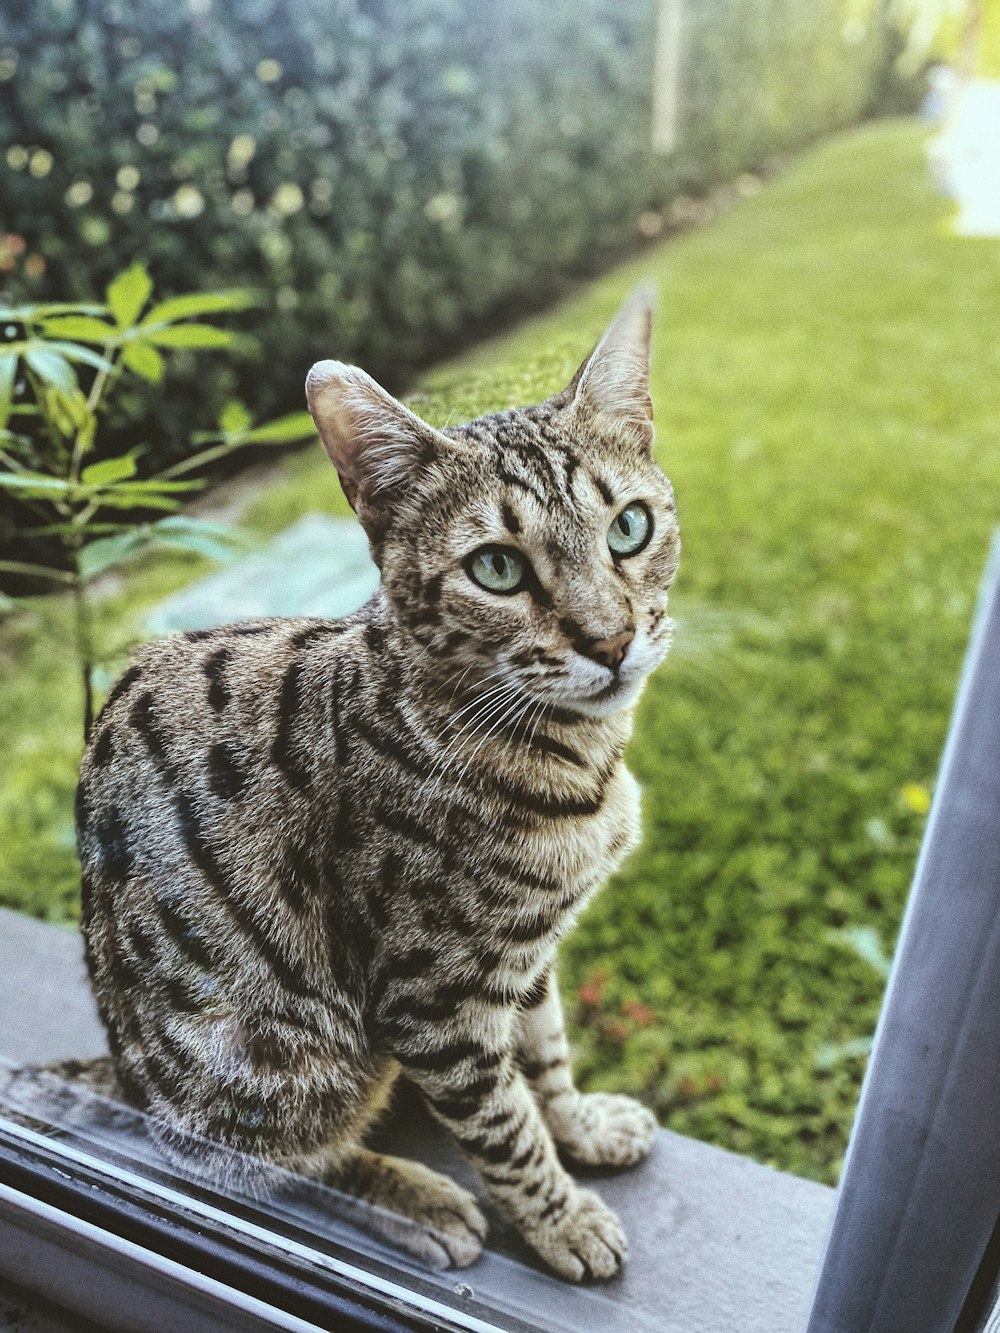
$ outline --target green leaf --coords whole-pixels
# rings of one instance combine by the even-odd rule
[[[17,355],[12,354],[0,355],[0,428],[5,428],[10,415],[10,411],[13,404],[13,393],[18,359]]]
[[[21,529],[22,534],[27,537],[38,537],[54,535],[71,535],[75,536],[79,534],[79,525],[71,521],[65,521]],[[127,522],[122,523],[89,521],[85,526],[88,537],[96,538],[97,536],[114,535],[127,530],[132,530],[133,525]]]
[[[147,494],[139,495],[129,492],[122,492],[113,489],[100,493],[100,506],[124,510],[132,510],[140,508],[174,512],[180,508],[181,501],[165,495]]]
[[[85,488],[83,493],[88,494],[99,501],[100,506],[126,510],[130,509],[147,508],[175,512],[181,505],[180,494],[201,488],[203,481],[179,482],[150,479],[141,481],[122,480],[105,485]]]
[[[35,472],[0,472],[0,489],[23,492],[25,498],[53,498],[66,495],[74,490],[73,484],[62,479]]]
[[[33,318],[41,319],[62,314],[70,314],[91,315],[97,317],[107,315],[108,311],[105,305],[94,303],[62,302],[42,303],[35,306],[22,307],[22,310],[33,311]]]
[[[136,461],[134,456],[130,453],[97,462],[84,469],[81,475],[81,481],[85,486],[100,487],[135,476]]]
[[[116,535],[91,541],[81,551],[78,558],[78,567],[82,578],[89,580],[125,560],[148,544],[150,540],[149,528],[142,526]]]
[[[816,1054],[815,1063],[818,1069],[828,1069],[844,1059],[861,1057],[870,1055],[872,1049],[873,1041],[871,1037],[851,1039],[842,1043],[821,1045]]]
[[[828,932],[828,937],[832,942],[845,945],[850,948],[872,968],[882,979],[887,979],[891,970],[891,960],[884,952],[880,936],[874,928],[857,926],[840,928]]]
[[[37,375],[47,383],[51,384],[67,393],[71,393],[77,386],[76,375],[68,361],[62,356],[40,347],[29,347],[24,354],[26,362]]]
[[[29,324],[53,316],[64,314],[84,314],[98,316],[106,313],[106,306],[88,303],[61,302],[23,305],[18,307],[0,307],[0,320]]]
[[[310,413],[306,411],[300,411],[281,417],[247,432],[244,438],[246,443],[267,444],[283,444],[311,438],[316,435],[316,427]]]
[[[252,422],[252,415],[244,404],[236,400],[230,400],[224,406],[219,417],[219,427],[224,435],[234,435],[241,434],[249,428]]]
[[[166,479],[181,475],[234,452],[242,446],[242,439],[236,438],[196,452],[180,462],[159,472],[156,476]],[[200,443],[206,440],[219,440],[218,434],[203,435],[196,433],[193,437],[193,443]]]
[[[156,528],[172,533],[195,531],[232,544],[246,547],[251,544],[249,538],[238,529],[230,525],[188,516],[180,516],[157,521]]]
[[[136,494],[157,493],[169,494],[186,492],[201,489],[205,482],[201,480],[187,481],[168,481],[154,478],[137,481],[124,481],[116,484],[116,489]]]
[[[156,349],[143,342],[130,342],[125,344],[120,361],[128,369],[150,382],[159,384],[164,372],[164,360]]]
[[[162,520],[153,526],[152,533],[157,543],[165,548],[183,550],[209,558],[219,563],[229,562],[248,545],[245,538],[235,530],[226,526],[184,516],[178,516]]]
[[[106,344],[116,342],[120,332],[113,326],[97,318],[79,315],[73,315],[43,319],[41,327],[46,336]]]
[[[192,323],[175,325],[159,328],[142,326],[144,331],[143,341],[147,341],[157,346],[179,348],[218,348],[227,347],[232,343],[233,335],[229,332],[207,324]]]
[[[107,373],[113,372],[114,367],[109,360],[89,348],[71,342],[51,341],[41,345],[71,361],[82,362]]]
[[[128,328],[134,325],[153,290],[153,285],[145,266],[137,261],[109,283],[106,294],[109,308],[120,329]]]
[[[70,393],[65,393],[60,389],[48,386],[42,396],[43,414],[47,422],[52,425],[66,437],[73,435],[79,436],[84,447],[89,448],[96,425],[96,419],[90,409],[86,397],[78,387]]]
[[[142,322],[143,326],[154,324],[168,324],[178,320],[202,315],[242,310],[262,303],[261,294],[250,289],[233,289],[215,293],[193,294],[168,299],[153,307]]]

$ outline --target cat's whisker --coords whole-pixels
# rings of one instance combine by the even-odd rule
[[[504,662],[500,662],[495,669],[468,686],[468,690],[478,690],[480,694],[473,697],[479,697],[485,688],[498,680],[510,680],[510,671],[508,665]],[[482,666],[482,662],[474,661],[467,665],[457,678],[449,695],[449,705],[454,702],[455,696],[462,687],[471,672]]]
[[[463,738],[470,734],[493,713],[495,706],[504,706],[512,688],[508,679],[494,685],[449,719],[449,727],[462,715],[472,709],[480,710],[472,713],[447,743],[430,773],[420,788],[432,787],[423,808],[424,812],[433,796],[433,784],[446,773],[453,757],[461,747]]]
[[[504,668],[487,678],[482,684],[493,682],[488,688],[481,688],[468,703],[453,712],[448,720],[448,726],[453,725],[466,713],[473,709],[485,699],[499,690],[506,689],[512,684]]]
[[[520,692],[514,682],[506,678],[474,698],[471,702],[453,714],[448,726],[453,726],[463,714],[468,714],[458,731],[454,734],[450,748],[453,752],[457,743],[480,725],[492,711],[492,705],[497,702],[514,696]]]
[[[449,705],[454,703],[455,696],[469,675],[474,670],[475,664],[470,662],[456,679],[448,698]]]
[[[456,733],[451,737],[446,752],[453,751],[456,745],[466,733],[475,729],[482,717],[483,713],[494,702],[508,695],[512,687],[509,681],[503,680],[476,697],[468,704],[450,717],[448,724],[449,728],[454,726],[464,713],[468,715]]]
[[[467,740],[481,727],[489,723],[499,714],[504,713],[507,708],[516,702],[516,697],[512,695],[513,687],[508,684],[505,689],[493,698],[465,724],[454,740],[448,751],[447,759],[449,763],[462,747],[463,738]],[[468,767],[468,761],[458,773],[450,775],[453,785],[457,786]]]
[[[421,646],[421,650],[416,656],[412,658],[409,664],[412,668],[418,668],[423,665],[432,648],[433,640],[430,640]],[[414,641],[419,643],[419,640]]]
[[[476,746],[463,767],[454,779],[456,785],[460,784],[463,777],[475,759],[486,744],[497,735],[502,728],[513,718],[516,724],[532,704],[532,700],[522,697],[513,700],[508,708],[501,712],[500,716],[494,719],[489,729]]]
[[[539,726],[544,720],[546,711],[551,707],[550,703],[542,699],[539,703],[538,715],[533,724],[531,734],[528,741],[529,749],[533,744]]]
[[[450,751],[453,755],[463,738],[467,739],[498,712],[502,711],[517,695],[516,687],[509,682],[505,682],[492,690],[490,699],[477,700],[483,706],[468,718],[454,738]]]

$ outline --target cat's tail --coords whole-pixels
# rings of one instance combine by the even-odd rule
[[[24,1067],[50,1075],[91,1091],[95,1094],[119,1101],[127,1101],[116,1073],[112,1056],[102,1056],[85,1060],[69,1059],[43,1065]]]
[[[67,1060],[44,1065],[15,1065],[0,1059],[0,1115],[30,1127],[67,1127],[98,1122],[111,1125],[119,1112],[135,1114],[127,1104],[110,1057],[99,1057],[89,1060]]]
[[[116,1144],[141,1160],[163,1165],[164,1158],[181,1176],[257,1199],[279,1188],[288,1174],[274,1163],[242,1153],[189,1132],[171,1118],[147,1115],[127,1096],[117,1076],[111,1056],[84,1060],[72,1059],[40,1065],[14,1065],[0,1059],[0,1116],[43,1134],[54,1128],[80,1132],[85,1140],[105,1140],[112,1133]]]

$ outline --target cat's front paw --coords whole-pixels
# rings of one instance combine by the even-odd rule
[[[574,1188],[561,1212],[524,1231],[525,1238],[545,1261],[561,1276],[572,1281],[609,1280],[620,1273],[628,1252],[628,1245],[618,1217],[592,1191]]]
[[[367,1160],[376,1164],[362,1182],[366,1186],[360,1221],[362,1225],[405,1250],[430,1267],[438,1270],[467,1267],[479,1257],[488,1232],[488,1225],[473,1195],[448,1178],[418,1163],[369,1154]]]
[[[443,1177],[434,1182],[433,1192],[427,1192],[413,1213],[420,1239],[413,1248],[419,1251],[420,1257],[433,1268],[467,1267],[479,1258],[488,1230],[487,1223],[472,1194]]]
[[[553,1136],[565,1154],[574,1162],[585,1166],[623,1168],[633,1166],[648,1155],[657,1122],[650,1111],[632,1098],[616,1094],[593,1093],[579,1095],[568,1112],[551,1125]]]

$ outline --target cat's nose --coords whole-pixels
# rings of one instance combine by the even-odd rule
[[[635,630],[630,628],[611,636],[588,642],[584,650],[585,654],[602,665],[612,670],[616,670],[621,666],[628,648],[635,636]]]

